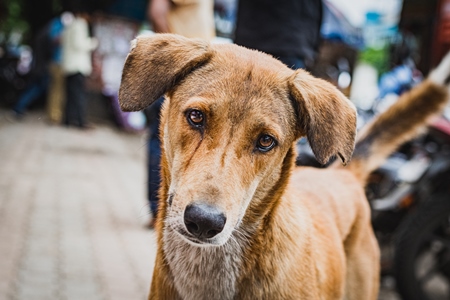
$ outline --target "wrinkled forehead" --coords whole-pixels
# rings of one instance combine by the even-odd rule
[[[266,122],[271,119],[282,126],[287,126],[294,115],[293,108],[289,96],[287,80],[292,75],[293,71],[286,67],[280,62],[265,54],[231,45],[218,45],[215,54],[209,62],[187,76],[170,95],[171,99],[171,105],[175,105],[180,109],[197,105],[213,113],[224,116],[230,121],[237,124],[250,117],[256,122]]]

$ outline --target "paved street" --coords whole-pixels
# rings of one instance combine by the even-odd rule
[[[36,300],[67,299],[82,300],[111,299],[146,299],[148,291],[155,252],[155,241],[153,232],[143,228],[142,224],[146,222],[148,217],[145,196],[145,143],[141,136],[121,133],[109,127],[98,125],[94,130],[86,131],[47,125],[41,113],[33,113],[22,121],[12,123],[3,118],[4,111],[0,111],[0,300],[32,299]]]

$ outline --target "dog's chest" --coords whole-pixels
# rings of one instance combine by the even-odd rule
[[[190,245],[186,243],[173,233],[169,232],[165,232],[164,237],[164,248],[165,256],[174,279],[174,284],[181,298],[186,300],[217,299],[233,299],[236,294],[236,285],[242,260],[241,248],[237,246],[234,242],[220,247],[198,247]]]

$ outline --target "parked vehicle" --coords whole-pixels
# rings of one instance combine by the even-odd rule
[[[366,188],[366,193],[372,209],[372,223],[381,248],[381,268],[384,278],[395,278],[396,288],[404,300],[427,300],[450,299],[450,110],[430,125],[426,134],[404,145],[386,161],[384,165],[370,175]],[[392,95],[399,94],[409,89],[422,79],[410,61],[409,70],[407,65],[397,67],[380,79],[380,98],[369,111],[359,111],[364,123],[388,107],[395,99]]]
[[[393,276],[396,280],[396,286],[403,299],[424,300],[450,299],[450,120],[442,118],[431,125],[427,134],[405,145],[394,155],[389,158],[385,164],[370,176],[366,192],[371,205],[373,218],[372,223],[379,242],[382,253],[381,263],[382,275]]]

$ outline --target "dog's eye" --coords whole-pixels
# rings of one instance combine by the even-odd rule
[[[192,126],[199,127],[203,126],[204,122],[204,116],[202,112],[198,110],[193,109],[193,110],[188,111],[187,116],[188,121]]]
[[[260,136],[257,142],[257,149],[262,152],[267,152],[271,150],[276,144],[275,140],[272,136],[265,134]]]

